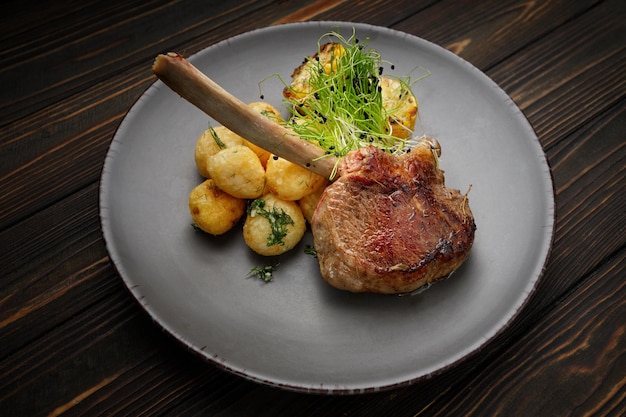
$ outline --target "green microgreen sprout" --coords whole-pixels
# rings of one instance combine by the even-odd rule
[[[353,34],[348,40],[335,32],[328,32],[319,39],[318,44],[321,51],[323,38],[333,37],[338,40],[336,48],[342,48],[339,53],[331,53],[330,63],[311,58],[307,58],[308,88],[305,92],[295,90],[289,85],[284,86],[292,90],[294,98],[286,99],[292,115],[289,126],[300,138],[315,143],[327,151],[325,156],[341,157],[353,150],[367,146],[375,146],[391,153],[401,153],[406,151],[407,140],[391,136],[391,116],[398,108],[386,108],[383,104],[383,98],[380,80],[383,70],[383,62],[378,52],[366,47],[368,39],[360,43]],[[395,78],[400,81],[401,89],[400,96],[412,93],[409,79]]]
[[[294,225],[293,219],[281,208],[273,207],[271,211],[266,209],[266,202],[262,197],[251,202],[247,212],[251,216],[259,215],[267,219],[270,224],[271,232],[268,236],[267,241],[267,247],[272,246],[277,244],[284,245],[283,238],[288,234],[287,227],[289,225]]]

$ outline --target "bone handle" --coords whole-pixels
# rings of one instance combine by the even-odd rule
[[[213,81],[180,55],[175,53],[157,55],[152,68],[156,76],[182,97],[226,127],[251,142],[272,153],[308,169],[328,179],[336,162],[336,157],[325,157],[315,161],[326,152],[317,146],[294,135],[287,129],[253,110],[240,100],[229,93]]]

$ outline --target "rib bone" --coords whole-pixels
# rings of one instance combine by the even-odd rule
[[[250,108],[243,102],[229,93],[199,70],[183,57],[176,53],[157,55],[152,68],[155,75],[183,98],[229,129],[258,146],[274,154],[306,168],[324,177],[329,178],[337,161],[335,157],[326,155],[323,149],[294,135],[290,130],[274,122]]]

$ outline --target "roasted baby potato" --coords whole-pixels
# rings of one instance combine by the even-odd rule
[[[207,162],[208,158],[223,149],[232,146],[244,144],[244,139],[230,130],[223,126],[218,126],[212,129],[212,127],[204,131],[197,140],[195,148],[194,157],[198,171],[203,177],[208,178],[210,177],[207,166]]]
[[[341,56],[345,54],[345,49],[342,44],[334,43],[327,43],[320,46],[320,50],[306,60],[292,72],[292,81],[291,85],[283,90],[284,96],[289,99],[304,100],[311,91],[310,78],[311,71],[316,69],[314,61],[319,61],[322,65],[327,75],[336,70]]]
[[[412,92],[405,87],[399,80],[388,77],[381,77],[380,80],[381,93],[383,101],[383,106],[390,116],[389,120],[391,127],[391,135],[398,138],[407,139],[411,137],[416,121],[418,110],[418,103]]]
[[[267,161],[266,169],[267,189],[283,200],[295,201],[300,199],[314,191],[325,182],[325,178],[310,171],[302,167],[273,154]]]
[[[218,188],[213,179],[207,179],[192,190],[189,196],[188,203],[189,208],[192,219],[195,225],[203,231],[213,235],[219,235],[223,234],[229,230],[235,225],[245,212],[246,205],[244,200],[233,197]]]
[[[255,252],[264,256],[276,256],[293,249],[302,238],[306,229],[306,222],[300,208],[296,202],[282,200],[271,194],[267,194],[262,197],[253,201],[248,209],[248,214],[244,223],[243,230],[244,242]]]
[[[270,119],[276,121],[277,123],[283,120],[282,116],[276,108],[270,104],[265,102],[252,102],[247,105],[253,109]],[[244,144],[250,148],[256,153],[264,168],[266,165],[266,163],[270,155],[270,152],[244,139]]]
[[[278,110],[272,105],[266,102],[260,101],[255,102],[251,102],[246,104],[251,108],[272,120],[278,121],[282,121],[282,116]]]
[[[256,198],[262,195],[265,187],[265,171],[258,157],[251,149],[244,145],[236,145],[221,150],[208,158],[207,163],[208,172],[219,188],[235,197],[245,199],[251,199]]]
[[[310,223],[314,212],[318,202],[324,190],[328,184],[328,180],[324,180],[313,192],[301,198],[298,203],[304,216],[306,220]]]

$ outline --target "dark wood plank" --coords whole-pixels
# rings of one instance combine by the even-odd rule
[[[487,72],[513,99],[527,115],[545,148],[549,148],[595,116],[618,104],[623,99],[626,88],[626,21],[622,18],[626,10],[625,3],[618,0],[607,0],[592,8],[582,16],[573,18],[519,54],[511,57],[504,63]]]
[[[17,280],[26,276],[48,273],[52,267],[43,267],[45,263],[53,261],[62,257],[64,253],[72,253],[74,249],[89,245],[90,240],[81,241],[94,233],[98,237],[92,240],[99,240],[101,235],[98,208],[98,188],[96,183],[92,185],[29,218],[23,223],[0,232],[0,241],[5,248],[1,257],[3,268],[3,283],[5,287]],[[72,216],[67,216],[67,212],[71,212]],[[30,255],[30,261],[26,261]]]
[[[334,1],[333,7],[323,8],[316,8],[314,13],[304,13],[300,12],[294,15],[289,15],[276,23],[307,20],[346,20],[345,16],[350,16],[349,21],[366,23],[380,26],[391,27],[410,16],[417,14],[439,1],[437,0],[399,0],[395,1],[383,0],[381,1],[360,2],[356,3],[352,1]]]
[[[0,178],[0,190],[5,197],[0,203],[0,231],[90,184],[98,181],[106,153],[115,131],[125,113],[146,88],[154,81],[151,74],[144,72],[134,78],[129,74],[121,74],[82,93],[68,97],[25,119],[20,120],[7,126],[0,135],[0,158],[5,161]],[[107,100],[99,100],[104,95]],[[49,178],[55,178],[53,183]]]
[[[80,8],[92,6],[97,0],[67,0],[59,1],[37,0],[7,0],[3,4],[4,13],[0,16],[0,43],[4,46],[24,42],[23,36],[25,32],[31,31],[35,31],[47,22],[53,22],[63,16],[74,13],[79,13]],[[18,48],[6,50],[12,54]],[[22,40],[16,40],[13,38],[22,38]]]
[[[0,243],[7,248],[2,257],[1,263],[5,266],[0,296],[2,307],[0,311],[0,357],[6,357],[36,339],[49,330],[116,291],[124,291],[123,285],[111,264],[102,239],[97,207],[98,190],[96,184],[32,217],[20,226],[0,233]],[[65,216],[70,211],[73,216]]]
[[[133,321],[132,311],[134,307],[123,293],[119,292],[107,298],[107,300],[62,323],[10,356],[10,360],[3,361],[2,366],[3,375],[0,402],[5,410],[12,410],[16,413],[26,415],[44,415],[53,410],[41,410],[39,405],[32,402],[32,396],[39,395],[42,402],[53,404],[61,403],[66,396],[73,398],[72,391],[78,388],[83,391],[83,387],[97,385],[101,380],[101,374],[111,369],[128,368],[140,363],[142,355],[146,353],[146,338],[150,336],[150,331],[143,331],[144,339],[123,346],[116,346],[121,340],[117,339],[115,344],[106,338],[109,333]],[[11,366],[11,361],[21,364],[20,366]],[[95,354],[89,353],[99,348]],[[105,363],[100,358],[107,358]]]
[[[12,39],[20,45],[19,49],[8,48],[11,53],[2,54],[0,58],[0,76],[3,80],[3,99],[0,103],[0,126],[80,92],[129,68],[138,66],[145,67],[146,58],[153,57],[164,49],[184,47],[191,39],[204,38],[210,30],[218,34],[216,27],[225,27],[242,16],[254,14],[258,9],[272,5],[271,1],[249,1],[238,6],[220,0],[171,2],[159,0],[138,3],[109,2],[104,6],[97,2],[83,4],[70,10],[58,8],[47,20],[33,22],[32,26],[18,28]],[[23,83],[22,79],[29,79],[28,85]],[[158,21],[158,30],[154,25]]]
[[[602,1],[596,0],[571,1],[563,0],[537,2],[488,0],[477,2],[469,0],[460,1],[444,0],[418,14],[413,15],[394,26],[395,29],[414,34],[441,45],[454,52],[484,71],[507,58],[531,43],[536,41],[564,23]]]

